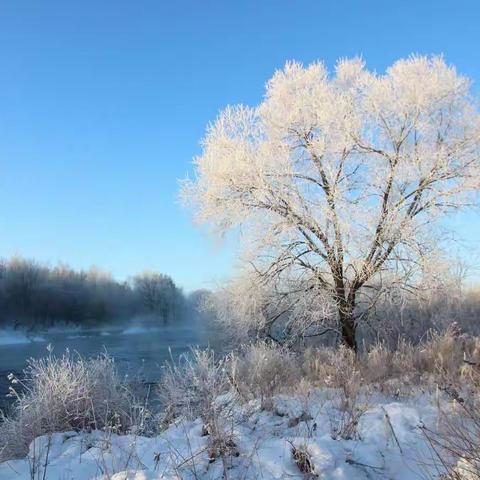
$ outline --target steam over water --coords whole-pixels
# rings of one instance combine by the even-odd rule
[[[213,326],[204,325],[198,322],[163,326],[153,328],[131,327],[115,331],[83,331],[79,330],[64,332],[57,332],[43,333],[29,341],[19,341],[20,335],[14,337],[14,343],[4,344],[0,343],[0,408],[7,406],[10,401],[6,396],[8,392],[9,382],[7,377],[11,372],[19,376],[25,367],[28,358],[38,358],[48,355],[47,344],[53,346],[53,355],[61,356],[68,348],[72,353],[77,352],[83,356],[88,357],[97,356],[106,352],[113,357],[121,375],[138,376],[145,382],[154,382],[158,380],[161,374],[161,365],[172,356],[175,359],[192,346],[219,348],[222,343]]]

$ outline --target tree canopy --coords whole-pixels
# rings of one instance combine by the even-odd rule
[[[319,300],[322,314],[294,326],[296,315],[291,316],[284,329],[312,333],[315,326],[324,325],[326,316],[337,326],[344,343],[356,349],[356,329],[380,294],[393,285],[409,288],[419,281],[437,245],[434,226],[443,215],[474,204],[480,183],[480,118],[476,103],[470,93],[470,82],[440,57],[413,56],[396,62],[382,75],[368,70],[363,60],[357,58],[338,61],[333,75],[319,62],[306,67],[291,61],[268,82],[264,100],[256,107],[228,106],[207,130],[202,153],[195,159],[196,179],[184,183],[183,195],[194,206],[197,219],[214,225],[219,233],[241,224],[248,247],[245,254],[252,268],[251,283],[275,288],[281,309],[271,307],[263,328],[272,328],[276,320],[308,297],[310,303]]]

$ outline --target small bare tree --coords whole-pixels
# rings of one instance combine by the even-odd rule
[[[368,71],[361,59],[341,60],[332,77],[320,62],[307,67],[290,62],[269,81],[264,101],[256,107],[235,106],[226,108],[208,129],[201,155],[195,159],[196,180],[184,182],[183,195],[194,204],[199,222],[212,222],[222,232],[241,224],[246,232],[252,254],[249,258],[259,281],[297,278],[302,289],[327,294],[336,309],[336,317],[343,342],[355,350],[357,324],[387,285],[413,286],[437,241],[432,228],[443,215],[474,203],[480,180],[480,115],[469,93],[470,82],[440,57],[412,57],[397,62],[382,75]]]

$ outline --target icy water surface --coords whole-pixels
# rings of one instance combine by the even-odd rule
[[[192,346],[219,348],[222,342],[212,326],[200,325],[196,322],[191,324],[170,325],[147,329],[135,327],[114,331],[76,331],[39,334],[42,341],[37,337],[36,342],[4,345],[0,345],[0,408],[5,407],[10,401],[7,397],[9,383],[7,377],[10,372],[20,375],[26,364],[28,358],[38,358],[48,355],[47,344],[53,346],[53,354],[59,356],[68,348],[72,352],[77,352],[83,356],[89,357],[96,356],[105,352],[114,358],[120,374],[134,376],[139,375],[146,382],[156,382],[161,374],[161,365],[171,357],[176,358]]]

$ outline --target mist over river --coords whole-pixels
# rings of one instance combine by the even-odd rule
[[[156,382],[161,375],[161,367],[170,357],[177,358],[193,346],[205,347],[209,346],[217,350],[221,349],[222,341],[214,325],[195,321],[148,328],[137,326],[126,327],[120,330],[77,330],[41,332],[23,342],[21,335],[15,336],[14,343],[0,344],[0,409],[5,407],[12,401],[7,396],[9,385],[8,374],[13,373],[21,378],[21,371],[26,367],[28,358],[40,358],[50,354],[46,347],[50,345],[53,349],[52,355],[60,356],[68,349],[85,357],[94,357],[106,352],[114,359],[120,375],[140,378],[143,382]]]

